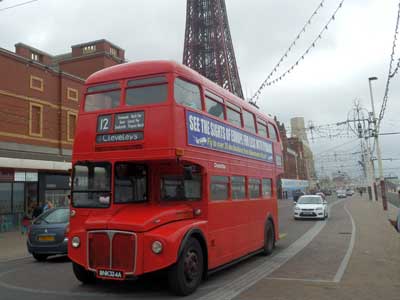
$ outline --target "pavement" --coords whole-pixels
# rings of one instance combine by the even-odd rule
[[[354,223],[354,245],[347,265],[342,271],[342,279],[335,275],[332,279],[304,278],[296,278],[296,273],[289,276],[278,278],[272,276],[263,278],[254,285],[236,297],[237,300],[277,299],[281,300],[288,299],[305,299],[309,300],[332,299],[375,299],[380,298],[396,300],[400,299],[400,235],[388,221],[387,213],[382,210],[382,204],[378,202],[371,202],[356,196],[344,205]],[[325,267],[315,262],[314,269]],[[394,213],[395,207],[391,206],[390,213]]]
[[[21,234],[21,232],[15,231],[10,232],[6,232],[0,233],[0,262],[27,257],[29,254],[27,250],[26,241],[27,237],[26,234]]]

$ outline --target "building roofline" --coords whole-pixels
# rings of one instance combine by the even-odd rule
[[[78,44],[70,46],[72,47],[70,48],[82,47],[86,46],[103,42],[110,44],[113,47],[119,50],[120,50],[124,51],[125,50],[111,42],[106,39],[98,39],[100,40],[96,40],[88,42]]]
[[[123,63],[126,62],[125,60],[118,57],[114,56],[109,53],[105,51],[100,51],[102,52],[96,52],[88,54],[77,56],[73,57],[73,56],[62,59],[56,61],[57,64],[60,65],[64,63],[76,60],[79,60],[88,58],[92,58],[100,56],[106,56],[114,60],[119,63]]]
[[[26,58],[6,49],[0,47],[0,55],[2,54],[10,56],[14,57],[13,58],[25,63],[27,63],[33,66],[48,70],[54,73],[55,74],[61,74],[72,79],[80,81],[84,83],[85,79],[69,73],[60,70],[51,66],[43,64],[39,62]]]
[[[54,56],[48,53],[31,46],[21,42],[20,42],[16,44],[15,43],[15,47],[21,46],[29,49],[32,50],[32,51],[42,55],[46,55],[47,56],[52,57]]]

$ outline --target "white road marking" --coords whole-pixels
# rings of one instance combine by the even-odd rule
[[[324,283],[334,283],[334,282],[330,280],[315,279],[311,279],[293,278],[288,278],[272,277],[268,277],[265,279],[272,280],[276,280],[293,281],[300,281],[307,282]]]
[[[352,232],[350,241],[349,246],[345,255],[334,278],[333,281],[336,283],[340,282],[348,265],[354,247],[356,234],[356,226],[353,218],[351,214],[347,208],[347,203],[344,207],[344,208],[346,212],[349,216],[351,221],[352,227]]]
[[[197,300],[230,300],[237,296],[244,291],[279,268],[303,249],[316,237],[326,224],[326,221],[318,221],[315,225],[302,236],[287,248],[267,259],[257,267],[249,271],[243,275],[233,280],[219,288],[203,296],[196,299]],[[330,208],[344,201],[343,199],[330,204]]]

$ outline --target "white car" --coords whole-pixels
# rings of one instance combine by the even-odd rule
[[[346,198],[347,196],[346,190],[337,190],[336,192],[337,198]]]
[[[321,196],[317,195],[304,195],[299,198],[294,208],[294,219],[306,218],[325,219],[328,217],[328,212],[327,201],[323,200]]]

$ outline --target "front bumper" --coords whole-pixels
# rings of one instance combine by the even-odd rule
[[[294,212],[294,218],[314,219],[317,219],[324,218],[324,211],[317,211],[309,212],[305,212],[297,211],[299,212]]]
[[[29,253],[54,255],[57,254],[67,254],[68,250],[68,238],[64,238],[64,239],[61,243],[48,245],[35,243],[31,243],[28,239],[27,244],[27,248]]]

